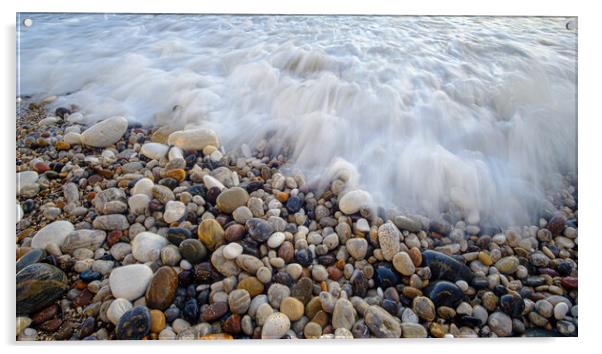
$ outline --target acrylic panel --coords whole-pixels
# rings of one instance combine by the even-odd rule
[[[313,339],[578,336],[577,44],[577,17],[254,15],[48,13],[17,13],[16,156],[16,311],[18,340],[267,339]]]

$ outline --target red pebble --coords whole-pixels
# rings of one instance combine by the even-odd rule
[[[568,277],[563,277],[561,280],[561,284],[564,288],[569,289],[577,289],[578,287],[578,279],[577,277],[573,277],[567,276]]]
[[[109,248],[113,246],[114,244],[118,243],[123,235],[122,231],[120,230],[113,230],[115,231],[111,231],[108,235],[106,241]]]
[[[49,165],[43,162],[38,162],[34,164],[33,169],[38,173],[43,173],[49,170],[51,170],[50,169]]]

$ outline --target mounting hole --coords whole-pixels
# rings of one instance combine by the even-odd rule
[[[31,27],[33,23],[32,19],[28,18],[27,18],[23,20],[23,25],[26,27]]]
[[[576,29],[576,22],[574,20],[570,20],[565,24],[565,28],[568,30],[572,30],[571,31]]]

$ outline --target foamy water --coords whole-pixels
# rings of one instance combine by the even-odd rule
[[[559,188],[559,175],[577,173],[576,55],[577,31],[566,29],[567,18],[357,17],[118,15],[42,15],[21,15],[34,20],[30,29],[19,24],[18,94],[39,97],[59,95],[53,107],[77,103],[89,123],[117,114],[147,125],[207,126],[219,133],[227,151],[234,151],[243,143],[252,146],[267,136],[276,150],[285,144],[292,145],[295,163],[310,179],[322,177],[342,165],[354,171],[353,186],[368,190],[380,205],[435,216],[449,208],[460,209],[470,221],[483,220],[499,224],[531,222],[543,206],[545,187]]]

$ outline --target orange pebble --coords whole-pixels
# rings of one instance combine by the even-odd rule
[[[223,333],[215,333],[217,334],[212,334],[206,335],[200,338],[202,340],[232,340],[233,338],[233,336],[229,334]]]
[[[180,182],[184,180],[186,178],[186,174],[185,170],[181,169],[173,169],[175,170],[170,170],[166,172],[166,176],[172,178],[173,178]]]
[[[276,197],[280,202],[284,202],[288,201],[289,196],[287,193],[278,191],[274,191],[274,194]]]

